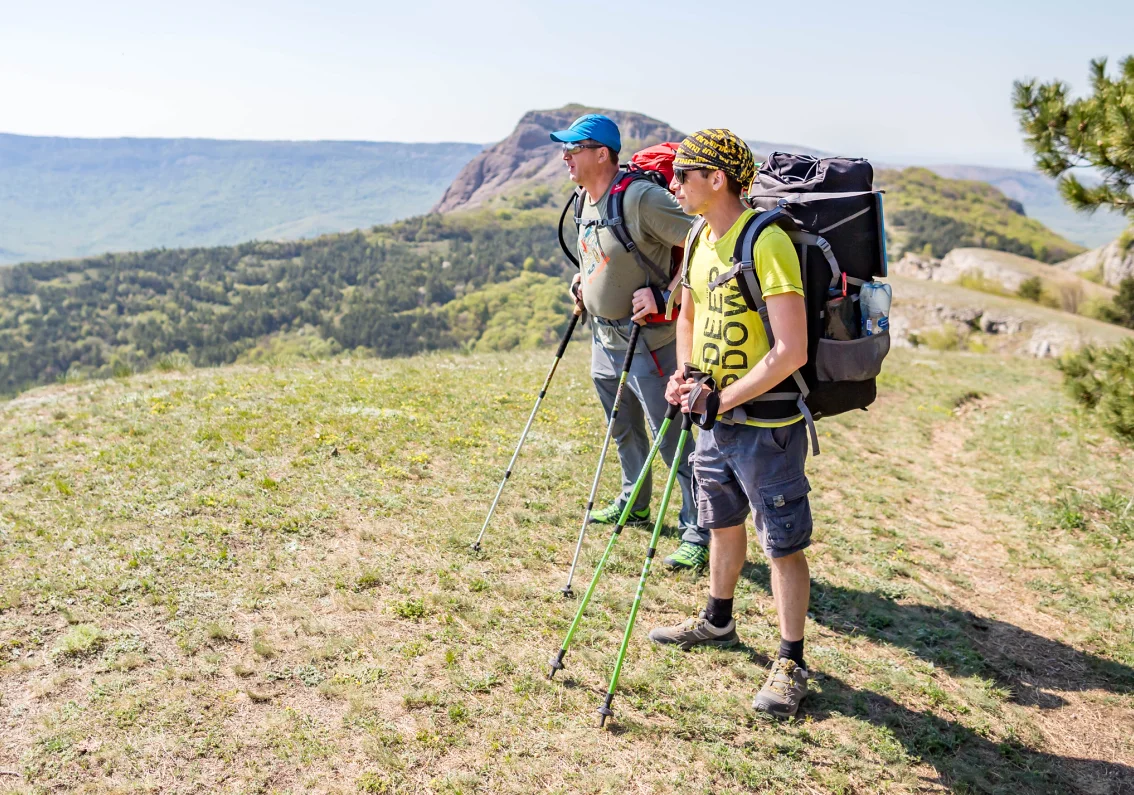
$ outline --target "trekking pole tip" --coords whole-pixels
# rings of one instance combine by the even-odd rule
[[[614,713],[610,707],[613,699],[613,694],[607,694],[603,704],[597,710],[600,715],[600,728],[604,728],[607,718],[613,717]]]
[[[553,678],[556,671],[564,668],[563,659],[566,653],[566,649],[561,649],[555,657],[551,658],[550,663],[550,669],[548,675],[549,680]]]
[[[475,542],[469,546],[472,552],[480,552],[481,548],[480,542]]]
[[[569,585],[559,590],[565,598],[574,598],[574,591]]]

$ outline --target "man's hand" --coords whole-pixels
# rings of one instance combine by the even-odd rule
[[[668,402],[673,405],[679,405],[681,402],[680,387],[687,383],[692,383],[692,379],[685,379],[681,368],[678,368],[671,376],[667,383],[665,397]]]
[[[645,318],[650,315],[658,313],[659,310],[652,289],[648,287],[643,287],[633,293],[633,307],[634,313],[631,320],[640,325],[645,325]]]
[[[703,389],[696,402],[690,405],[690,395],[695,385],[694,379],[687,379],[678,388],[678,394],[683,413],[692,413],[702,415],[706,412],[706,402],[708,391]]]
[[[572,280],[569,290],[576,309],[580,311],[583,311],[582,286],[582,278],[581,274],[575,274]]]

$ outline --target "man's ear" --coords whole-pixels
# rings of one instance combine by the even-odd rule
[[[712,172],[711,181],[711,187],[715,192],[727,187],[727,178],[724,173],[724,172],[718,169]]]

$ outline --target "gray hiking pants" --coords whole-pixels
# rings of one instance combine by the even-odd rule
[[[676,368],[676,341],[651,352],[639,341],[628,377],[612,433],[619,455],[622,473],[622,504],[628,501],[634,485],[645,463],[652,445],[645,427],[647,421],[652,434],[656,434],[669,407],[664,394],[668,380]],[[710,532],[699,527],[697,521],[697,503],[689,458],[695,448],[691,438],[686,444],[678,469],[677,481],[682,493],[682,504],[679,519],[682,540],[705,546],[709,546]],[[592,346],[592,378],[609,421],[626,352],[609,350],[595,340]],[[671,423],[659,452],[668,466],[672,464],[680,433],[680,422],[676,419]],[[647,478],[632,509],[638,512],[651,504],[652,480]]]

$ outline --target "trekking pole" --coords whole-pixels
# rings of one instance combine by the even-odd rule
[[[473,551],[480,551],[481,543],[517,459],[541,403],[581,316],[581,311],[577,307],[561,340],[557,352],[523,430],[516,448],[510,461],[480,532],[475,542],[471,547]]]
[[[588,501],[586,507],[566,584],[561,591],[566,598],[573,595],[572,584],[586,530],[589,523],[605,459],[607,454],[625,385],[632,362],[641,327],[634,322],[632,329],[606,432]]]
[[[635,484],[630,498],[623,510],[618,523],[614,528],[607,546],[597,565],[589,586],[584,595],[557,656],[550,660],[551,667],[547,678],[553,678],[555,671],[564,668],[563,660],[583,614],[595,589],[600,576],[618,538],[628,520],[633,503],[650,472],[651,465],[659,450],[672,420],[681,408],[671,404],[655,438],[648,456]],[[678,459],[674,458],[673,470],[678,467]]]
[[[598,710],[600,716],[600,728],[604,726],[607,718],[613,716],[611,705],[643,594],[645,585],[656,549],[669,501],[676,479],[678,464],[691,433],[692,417],[687,412],[683,417],[674,463],[670,469],[650,543],[643,566],[637,590],[609,686],[603,705]]]

